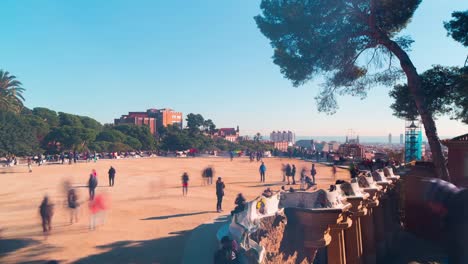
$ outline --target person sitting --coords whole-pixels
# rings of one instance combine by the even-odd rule
[[[232,216],[237,213],[244,211],[246,206],[246,200],[242,194],[243,193],[239,193],[236,198],[235,202],[236,206],[234,210],[232,211],[231,212],[231,216]]]
[[[309,176],[306,176],[305,179],[305,183],[307,187],[306,186],[306,190],[307,190],[313,186],[316,185]]]
[[[262,194],[262,196],[269,198],[269,197],[273,196],[273,193],[270,188],[268,188],[264,190]]]
[[[224,236],[221,240],[221,243],[222,247],[215,254],[214,259],[214,263],[217,264],[237,264],[241,263],[239,258],[238,253],[233,244],[233,242],[228,236]]]

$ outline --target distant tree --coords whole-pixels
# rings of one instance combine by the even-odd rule
[[[0,110],[7,111],[11,111],[19,114],[23,106],[23,101],[25,100],[22,94],[26,90],[22,87],[22,83],[15,78],[17,76],[11,75],[8,71],[0,70]]]
[[[82,127],[75,127],[66,125],[60,127],[54,128],[50,131],[48,135],[44,138],[44,143],[48,150],[53,152],[57,151],[70,150],[77,150],[79,151],[84,149],[91,143],[95,140],[97,132],[94,130]]]
[[[86,128],[92,129],[97,131],[101,131],[103,127],[101,123],[100,123],[94,119],[86,116],[78,116],[82,125]]]
[[[71,114],[60,112],[58,113],[59,121],[59,125],[62,126],[79,127],[83,127],[83,125],[79,116]]]
[[[326,80],[317,99],[319,111],[334,112],[338,106],[335,98],[336,94],[350,94],[364,98],[371,87],[378,84],[391,85],[401,77],[401,69],[394,66],[394,58],[398,58],[400,66],[407,78],[408,90],[412,95],[422,120],[431,149],[437,174],[441,179],[450,180],[445,163],[435,123],[424,101],[420,77],[407,52],[413,41],[408,37],[399,37],[398,34],[410,21],[421,0],[342,0],[338,1],[322,0],[307,1],[287,0],[261,0],[262,15],[254,17],[263,35],[269,38],[274,49],[273,62],[280,66],[282,74],[293,82],[293,86],[299,86],[319,75],[323,75]]]
[[[45,136],[49,133],[50,129],[50,128],[49,124],[40,117],[35,115],[29,114],[27,115],[22,115],[22,119],[23,118],[25,122],[27,122],[31,130],[39,142],[43,140]]]
[[[118,130],[114,129],[108,129],[99,133],[96,138],[96,141],[103,141],[115,143],[116,142],[123,142],[126,138],[127,137],[125,134]]]
[[[125,124],[123,125],[118,125],[113,128],[121,132],[127,136],[130,136],[138,140],[141,144],[143,150],[152,150],[156,148],[156,141],[154,137],[147,126],[138,126]]]
[[[434,66],[432,69],[428,70],[421,74],[422,85],[423,89],[423,97],[428,111],[433,117],[447,115],[454,119],[458,119],[468,124],[468,97],[467,86],[463,82],[463,72],[466,70],[453,67]],[[415,102],[411,94],[408,93],[408,88],[406,84],[397,85],[391,90],[389,95],[396,100],[391,106],[395,116],[402,118],[413,120],[419,116]]]
[[[182,151],[187,150],[193,147],[193,143],[195,143],[191,139],[188,132],[184,130],[172,130],[174,131],[169,131],[164,137],[162,140],[161,144],[161,148],[165,150],[174,151]]]
[[[37,107],[32,110],[32,114],[39,117],[44,121],[48,123],[49,127],[55,127],[59,126],[60,122],[59,123],[59,118],[56,112],[47,108],[39,107]]]
[[[33,132],[30,125],[19,115],[17,115],[12,112],[0,111],[0,156],[3,156],[11,154],[20,155],[29,155],[34,154],[40,151],[39,143]]]
[[[212,120],[210,119],[206,119],[208,120],[204,120],[203,125],[205,131],[211,133],[211,134],[215,132],[216,128],[216,126]]]
[[[200,131],[200,126],[201,128],[204,124],[204,120],[203,115],[190,113],[190,114],[187,115],[186,119],[188,128],[191,133],[195,133]]]
[[[138,150],[142,149],[142,145],[140,141],[137,139],[131,136],[127,136],[124,141],[123,143],[129,146],[134,150]]]

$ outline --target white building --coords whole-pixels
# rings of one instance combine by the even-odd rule
[[[270,140],[274,142],[286,142],[290,143],[295,144],[295,135],[293,132],[289,131],[274,131],[270,133]]]

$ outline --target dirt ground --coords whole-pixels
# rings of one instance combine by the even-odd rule
[[[185,243],[194,229],[201,226],[206,226],[206,236],[215,236],[215,220],[228,213],[233,209],[235,196],[241,191],[248,200],[255,199],[267,186],[278,191],[282,185],[281,163],[297,164],[297,179],[303,166],[310,170],[311,163],[297,160],[269,158],[264,160],[267,167],[266,184],[259,183],[258,162],[251,162],[246,158],[236,158],[232,162],[225,158],[144,158],[146,159],[104,160],[93,163],[81,163],[70,165],[57,165],[33,166],[33,173],[28,173],[26,165],[12,168],[0,168],[0,263],[43,263],[50,259],[58,260],[62,263],[181,263],[186,246],[192,246]],[[87,180],[92,169],[97,169],[99,185],[95,193],[106,195],[108,207],[104,224],[93,231],[89,230],[89,217]],[[215,178],[222,177],[226,185],[222,215],[216,212],[215,185],[202,186],[201,170],[211,164],[215,170]],[[71,225],[63,187],[64,180],[70,180],[78,192],[80,203],[79,222]],[[46,193],[54,203],[53,230],[49,236],[43,236],[38,209],[41,201]],[[317,165],[317,181],[320,188],[327,188],[334,180],[330,167]],[[183,198],[181,188],[181,174],[186,171],[190,176],[188,196]],[[114,187],[109,187],[107,173],[111,164],[117,171]],[[337,179],[349,179],[348,172],[339,169]]]

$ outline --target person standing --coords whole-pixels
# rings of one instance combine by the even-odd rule
[[[224,182],[223,182],[221,177],[218,177],[218,179],[216,183],[216,189],[217,203],[216,207],[218,213],[222,212],[222,201],[224,194],[224,190],[225,186]]]
[[[32,173],[32,161],[30,157],[29,156],[27,160],[27,164],[29,172],[30,173]]]
[[[183,196],[186,196],[188,192],[188,187],[189,177],[187,173],[188,172],[184,172],[182,176],[182,186]]]
[[[266,167],[264,163],[265,162],[262,162],[259,168],[260,175],[261,179],[260,180],[261,182],[265,182],[265,179]]]
[[[296,167],[293,163],[291,173],[292,179],[292,183],[293,185],[296,184],[295,181]]]
[[[75,219],[75,222],[78,222],[78,207],[79,209],[78,197],[76,193],[75,189],[71,188],[68,191],[67,198],[68,202],[68,206],[70,210],[70,224],[73,224],[73,219]]]
[[[283,180],[281,181],[285,182],[286,180],[286,165],[284,163],[280,166],[283,166],[281,167],[283,178]]]
[[[289,164],[287,164],[285,170],[286,178],[287,176],[288,186],[290,183],[290,179],[292,171],[291,165]]]
[[[315,166],[315,164],[312,164],[311,173],[311,174],[313,181],[314,185],[316,181],[315,179],[315,176],[317,173]]]
[[[96,188],[98,184],[97,175],[96,171],[93,168],[91,175],[90,173],[90,177],[88,181],[89,195],[89,200],[93,200],[95,195],[95,188]]]
[[[52,228],[51,227],[51,222],[53,214],[53,206],[54,206],[49,200],[48,196],[46,195],[43,199],[39,208],[40,216],[41,216],[43,232],[46,233],[50,232]]]
[[[108,172],[109,178],[109,186],[114,186],[114,182],[116,171],[112,166],[111,166]]]

